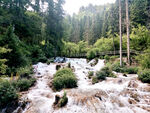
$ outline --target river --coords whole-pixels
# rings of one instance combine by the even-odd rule
[[[141,83],[137,78],[138,76],[133,74],[127,75],[127,77],[123,76],[123,74],[114,72],[117,76],[117,78],[107,78],[106,80],[93,85],[90,79],[87,78],[88,71],[93,71],[95,72],[99,70],[103,67],[104,67],[104,60],[99,60],[97,64],[93,67],[90,66],[90,62],[88,63],[87,64],[86,59],[68,58],[66,63],[62,63],[61,65],[64,66],[68,64],[70,61],[71,66],[73,66],[75,71],[76,72],[74,72],[78,79],[78,86],[77,88],[69,89],[64,89],[67,93],[68,98],[68,102],[66,106],[62,108],[56,109],[53,108],[53,104],[55,100],[55,96],[56,94],[63,95],[63,90],[59,92],[55,92],[49,87],[52,80],[53,76],[56,72],[56,65],[59,63],[52,63],[49,65],[43,63],[39,63],[34,66],[37,66],[37,72],[35,75],[36,79],[37,77],[37,81],[36,85],[23,95],[22,98],[27,98],[30,102],[26,107],[23,113],[149,113],[150,111],[150,85],[148,84]]]

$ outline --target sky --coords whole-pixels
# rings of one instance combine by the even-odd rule
[[[89,3],[90,5],[90,3],[94,5],[101,5],[109,3],[113,3],[116,1],[114,0],[64,0],[67,2],[64,4],[64,8],[65,12],[71,15],[74,13],[78,13],[80,7],[83,6],[88,6]]]

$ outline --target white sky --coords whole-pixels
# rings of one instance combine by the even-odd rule
[[[90,3],[94,5],[101,5],[109,3],[112,3],[116,1],[117,0],[65,0],[66,2],[64,5],[64,10],[71,15],[74,13],[77,13],[78,12],[80,7],[83,6],[88,6],[89,3],[90,5]]]

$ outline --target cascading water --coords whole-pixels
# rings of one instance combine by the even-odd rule
[[[90,66],[90,62],[88,63],[87,64],[86,59],[72,59],[68,58],[66,62],[67,63],[61,64],[64,65],[70,62],[71,66],[74,67],[75,73],[78,79],[78,87],[76,88],[70,89],[66,89],[67,94],[68,98],[69,99],[67,104],[64,108],[56,109],[53,108],[53,103],[55,100],[55,95],[57,94],[62,95],[64,91],[57,92],[53,92],[52,90],[49,86],[50,81],[52,80],[53,75],[56,71],[56,67],[57,63],[51,63],[50,65],[39,63],[36,65],[37,69],[37,73],[34,75],[37,77],[37,81],[36,85],[29,90],[28,93],[23,95],[23,98],[29,98],[27,99],[31,102],[27,106],[23,112],[24,113],[146,113],[150,112],[150,87],[148,84],[144,84],[137,80],[137,75],[129,75],[125,78],[122,74],[116,73],[118,77],[116,78],[107,78],[107,80],[98,83],[94,85],[92,85],[91,80],[88,79],[87,75],[88,71],[93,71],[95,72],[99,70],[104,66],[104,62],[103,60],[99,60],[97,64],[93,67]]]

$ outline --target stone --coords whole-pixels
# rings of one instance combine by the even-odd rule
[[[131,80],[128,84],[128,87],[133,88],[137,88],[138,86],[138,85],[135,81]]]
[[[124,77],[129,77],[125,74],[123,74]]]
[[[60,99],[60,97],[61,96],[57,95],[56,94],[55,99],[54,105],[57,105]]]
[[[129,104],[136,104],[136,101],[133,99],[129,98],[128,100]]]

